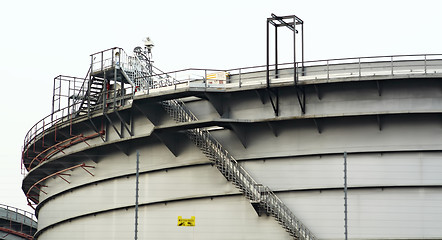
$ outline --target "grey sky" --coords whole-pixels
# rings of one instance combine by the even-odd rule
[[[3,1],[0,5],[2,12],[0,16],[1,27],[0,62],[2,89],[0,96],[1,121],[0,156],[0,203],[11,205],[28,210],[25,197],[21,190],[20,158],[24,135],[35,123],[50,113],[53,78],[59,74],[82,77],[86,74],[90,60],[89,54],[115,46],[123,47],[129,54],[135,46],[142,44],[143,37],[150,36],[154,42],[153,56],[156,67],[168,71],[191,67],[224,69],[265,64],[265,41],[266,19],[272,13],[279,15],[296,15],[305,21],[305,60],[384,55],[432,53],[442,53],[442,35],[440,31],[442,2],[435,0],[407,1],[394,1],[378,0],[362,1],[262,0],[236,0],[210,1],[206,0],[118,1],[111,0],[103,1],[84,0],[73,1],[26,0],[22,1]],[[283,39],[279,49],[284,50],[284,41],[292,42],[291,35],[281,32]],[[291,54],[282,52],[280,62],[291,61]]]

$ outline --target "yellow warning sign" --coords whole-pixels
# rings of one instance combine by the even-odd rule
[[[183,216],[178,216],[178,222],[177,226],[195,226],[195,216],[193,216],[189,219],[185,219],[181,217]]]

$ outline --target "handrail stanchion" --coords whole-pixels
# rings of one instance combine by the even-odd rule
[[[327,69],[327,80],[329,80],[329,60],[326,61],[327,67],[326,65]]]
[[[104,53],[102,50],[101,55],[101,70],[99,71],[103,71],[104,69]]]
[[[204,73],[204,79],[203,77],[205,85],[205,90],[207,90],[207,71],[205,68]]]
[[[394,75],[393,64],[393,56],[391,56],[391,75],[393,76]]]
[[[427,74],[427,55],[424,55],[424,74]]]
[[[239,70],[239,87],[240,89],[242,84],[241,79],[241,67]]]

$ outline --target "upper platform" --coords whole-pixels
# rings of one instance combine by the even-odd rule
[[[76,78],[61,76],[55,78],[60,84],[54,84],[54,93],[53,112],[35,124],[28,132],[24,140],[24,153],[37,141],[54,126],[91,117],[94,114],[104,113],[124,108],[130,108],[133,102],[143,99],[151,99],[157,101],[193,96],[203,93],[217,93],[255,90],[268,92],[274,108],[275,115],[281,119],[294,117],[292,116],[279,116],[275,89],[294,86],[299,102],[304,111],[296,118],[308,118],[340,116],[344,114],[352,115],[351,111],[322,113],[305,111],[305,102],[300,101],[305,97],[302,87],[313,86],[319,99],[321,98],[320,86],[325,84],[349,82],[374,82],[378,89],[379,97],[382,93],[382,81],[394,79],[427,79],[431,78],[438,79],[442,78],[442,54],[384,56],[321,60],[294,64],[290,63],[266,66],[257,66],[223,70],[217,69],[187,69],[165,73],[151,65],[149,58],[143,59],[139,56],[130,56],[120,48],[112,48],[91,55],[91,67],[87,78]],[[63,93],[63,81],[68,82],[70,87],[68,93]],[[32,168],[33,162],[23,162],[28,170]],[[261,99],[267,98],[267,94],[259,93]],[[220,114],[223,111],[214,104]],[[410,108],[402,111],[410,112]]]

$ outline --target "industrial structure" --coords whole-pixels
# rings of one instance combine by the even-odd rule
[[[2,204],[0,204],[0,239],[5,240],[30,240],[34,239],[33,236],[37,230],[37,222],[34,214],[17,208]]]
[[[22,187],[30,205],[35,208],[39,223],[35,238],[43,240],[57,239],[145,239],[342,239],[348,233],[343,220],[348,220],[349,239],[442,239],[442,190],[442,120],[442,55],[387,56],[309,61],[300,60],[287,64],[279,64],[276,45],[275,63],[270,63],[269,25],[287,28],[294,32],[294,47],[297,32],[302,33],[302,20],[294,16],[280,17],[273,15],[268,20],[267,65],[227,70],[189,69],[165,73],[151,64],[152,41],[146,39],[144,48],[136,47],[132,55],[117,47],[92,54],[90,67],[85,77],[57,76],[54,80],[52,113],[35,124],[29,131],[24,140],[22,163],[26,175]],[[344,174],[348,182],[348,204],[344,206]],[[345,151],[348,155],[348,171],[344,173],[343,156]]]

